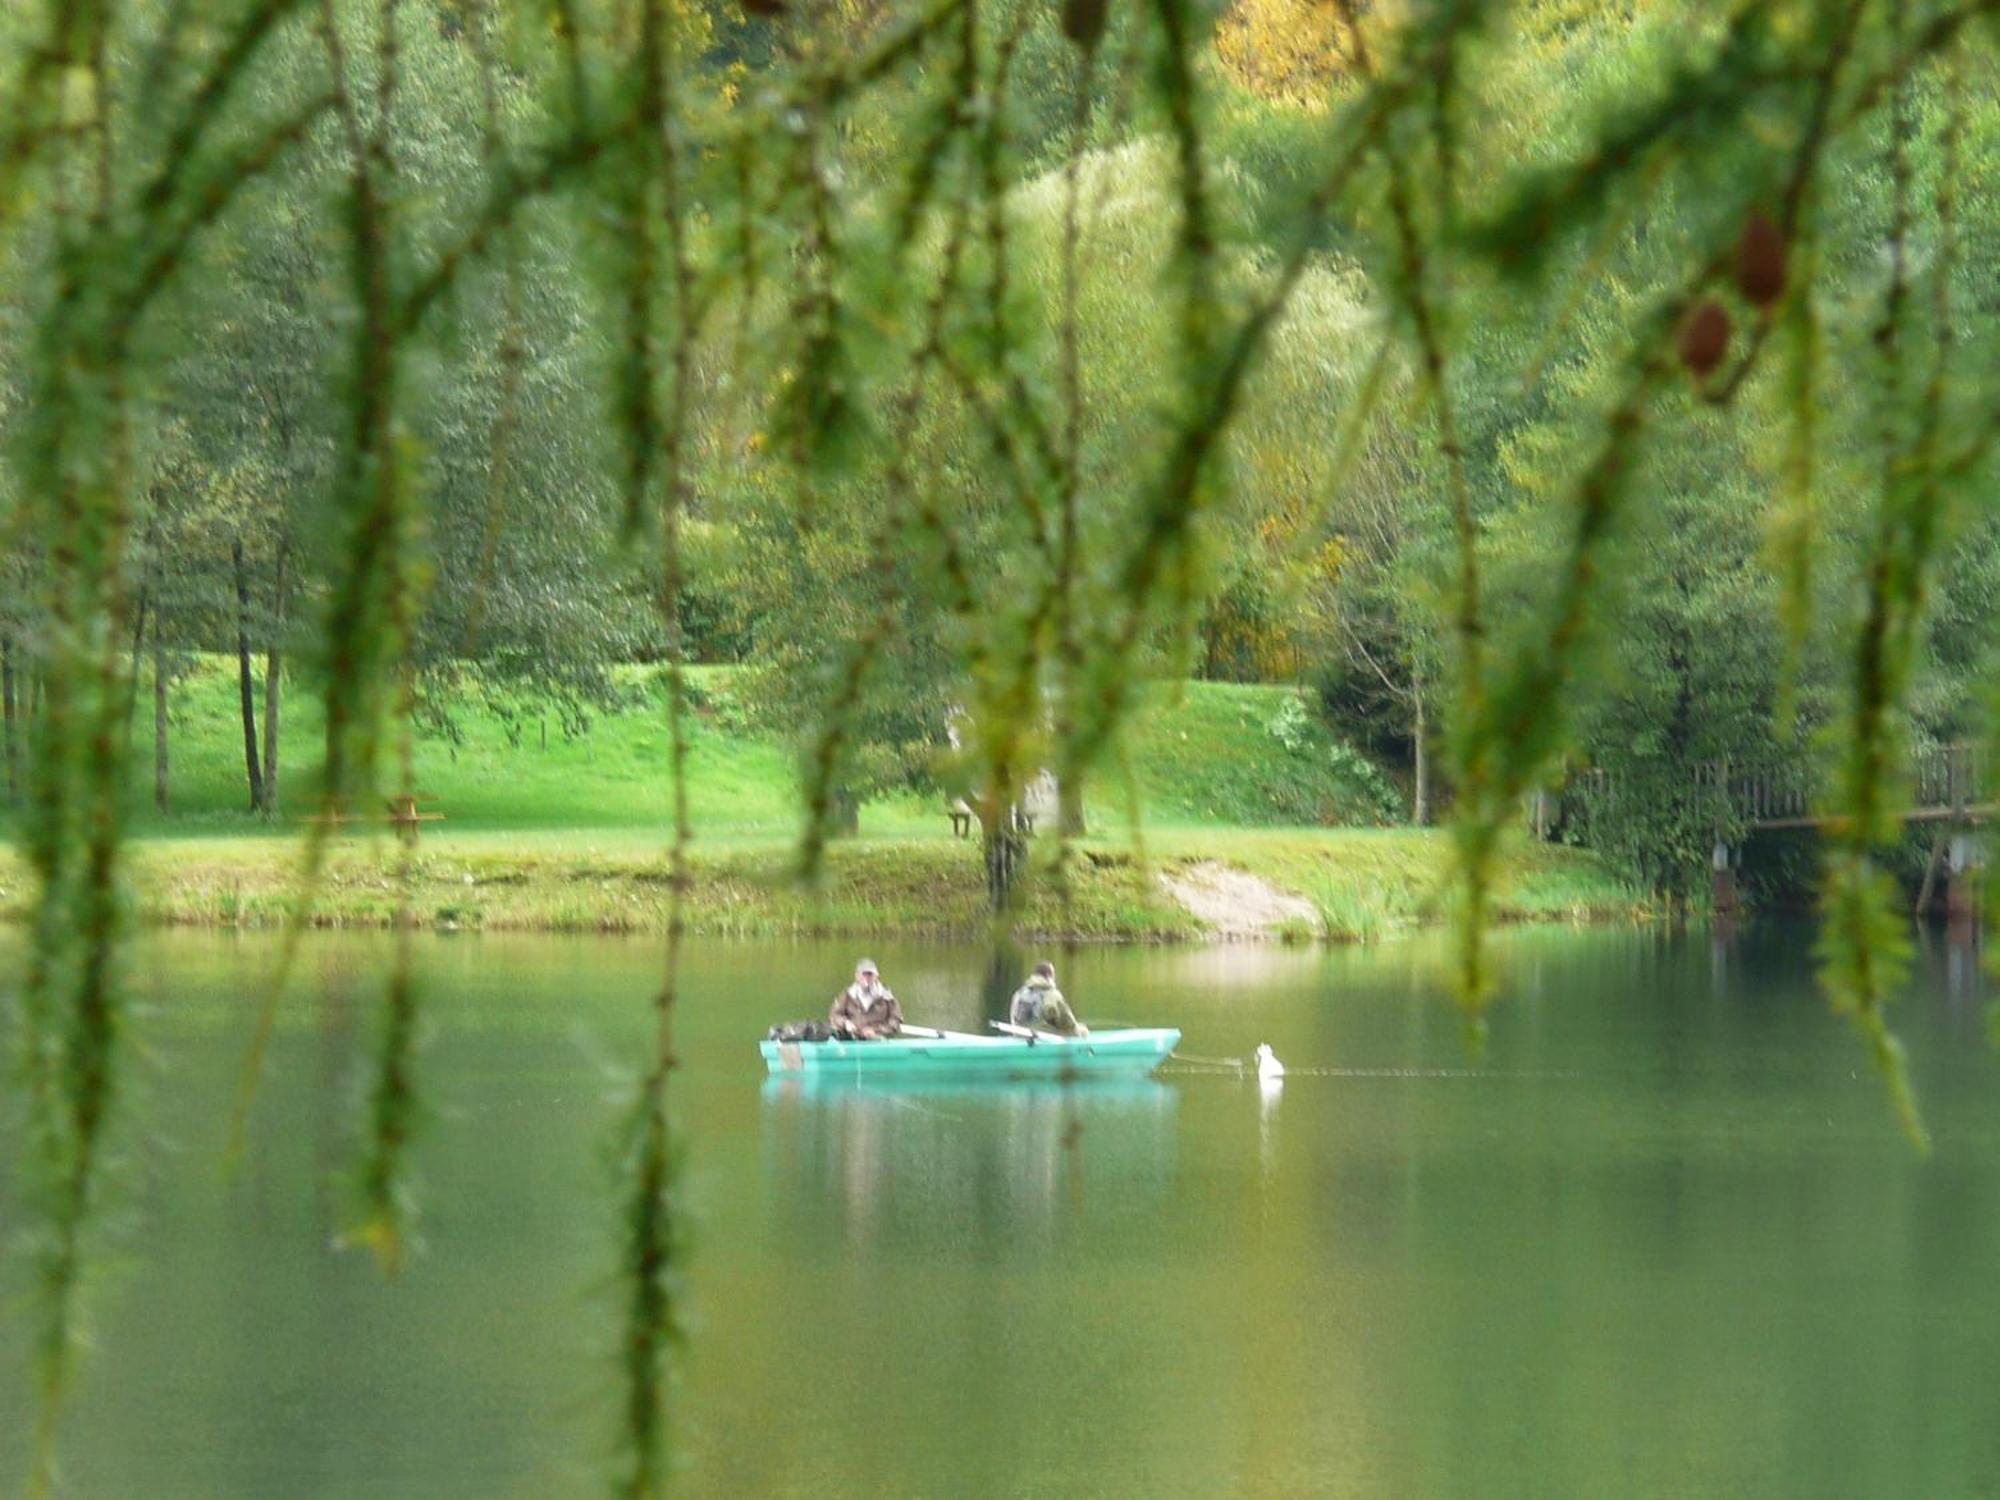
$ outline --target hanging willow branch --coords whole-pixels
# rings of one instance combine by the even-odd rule
[[[1069,761],[1067,748],[1075,735],[1083,657],[1078,611],[1084,407],[1079,332],[1081,278],[1081,180],[1092,108],[1092,89],[1104,23],[1104,6],[1072,6],[1065,16],[1066,30],[1078,48],[1067,154],[1064,164],[1060,270],[1059,387],[1062,415],[1057,541],[1052,594],[1052,630],[1057,667],[1052,729],[1058,760],[1058,850],[1050,876],[1067,915],[1072,893],[1069,878],[1073,836],[1082,831],[1085,810],[1080,769]]]
[[[1078,698],[1076,730],[1068,752],[1068,763],[1080,768],[1094,764],[1131,706],[1132,680],[1125,667],[1152,622],[1158,584],[1198,515],[1200,485],[1237,409],[1246,382],[1270,332],[1284,314],[1341,194],[1374,146],[1409,85],[1407,79],[1394,78],[1370,84],[1337,122],[1335,136],[1341,147],[1298,213],[1291,246],[1264,293],[1240,320],[1195,395],[1194,404],[1172,435],[1161,471],[1143,493],[1136,539],[1117,570],[1114,593],[1119,613],[1096,637],[1088,662],[1088,691]]]
[[[182,173],[195,156],[201,140],[251,73],[252,64],[275,31],[302,4],[304,0],[259,0],[240,21],[235,33],[196,88],[177,127],[171,132],[160,153],[160,164],[139,198],[140,213],[155,217],[177,194]]]
[[[893,580],[863,621],[859,634],[848,644],[844,660],[804,760],[803,787],[806,815],[800,854],[800,878],[810,886],[820,880],[833,816],[834,798],[855,715],[871,669],[893,629],[895,614],[904,601]],[[930,371],[944,356],[945,322],[970,227],[968,208],[961,202],[953,213],[938,274],[923,316],[924,337],[892,412],[887,479],[892,502],[871,539],[868,555],[884,556],[919,502],[909,457],[926,402]],[[971,53],[976,11],[969,6],[966,12],[967,53]]]
[[[327,613],[329,670],[326,703],[326,812],[337,813],[343,800],[373,788],[381,733],[411,640],[416,600],[415,575],[420,517],[416,498],[405,483],[395,433],[395,399],[403,334],[392,281],[386,123],[367,128],[355,98],[332,0],[320,0],[320,30],[349,161],[346,210],[352,289],[357,311],[351,352],[352,412],[335,502],[348,527]],[[313,851],[322,851],[331,819],[308,842]]]
[[[409,821],[399,828],[395,873],[394,950],[384,998],[358,1178],[358,1222],[348,1238],[370,1250],[385,1275],[397,1275],[410,1254],[416,1200],[409,1179],[408,1152],[420,1112],[415,1073],[420,1009],[413,943],[416,921],[413,905],[416,851],[415,782],[408,680],[406,673],[398,734],[401,806]]]
[[[1782,320],[1787,333],[1784,404],[1790,417],[1783,463],[1783,507],[1778,516],[1771,543],[1780,585],[1779,613],[1785,641],[1785,656],[1779,671],[1777,719],[1781,735],[1790,737],[1796,716],[1796,697],[1811,624],[1815,557],[1820,534],[1818,495],[1818,367],[1822,351],[1821,331],[1812,292],[1816,274],[1816,248],[1809,229],[1796,235],[1787,254],[1791,269]]]
[[[693,493],[701,309],[728,297],[740,308],[731,355],[716,356],[745,387],[771,284],[793,276],[769,341],[801,520],[860,454],[887,494],[871,533],[903,568],[847,644],[845,665],[808,764],[806,864],[822,856],[829,808],[875,659],[928,607],[941,619],[968,685],[991,814],[1043,746],[1044,691],[1066,801],[1114,746],[1152,650],[1185,648],[1201,603],[1199,529],[1219,499],[1218,460],[1259,359],[1311,265],[1346,236],[1357,174],[1373,163],[1386,194],[1387,291],[1436,426],[1455,547],[1459,678],[1451,753],[1463,905],[1458,983],[1476,1009],[1493,984],[1482,943],[1498,846],[1522,796],[1558,750],[1644,437],[1670,410],[1672,343],[1726,276],[1743,221],[1768,213],[1783,298],[1757,298],[1747,341],[1699,372],[1689,398],[1719,406],[1780,349],[1790,418],[1779,547],[1792,666],[1803,655],[1824,463],[1813,408],[1837,389],[1813,286],[1843,227],[1814,220],[1821,162],[1888,113],[1891,269],[1875,383],[1884,394],[1862,626],[1850,642],[1827,984],[1880,1057],[1913,1134],[1919,1129],[1884,1019],[1899,973],[1878,851],[1893,830],[1901,725],[1929,595],[1961,489],[1991,450],[1997,406],[1959,428],[1946,397],[1971,366],[1955,328],[1966,55],[1997,0],[1922,10],[1865,1],[1789,9],[1742,0],[1654,91],[1612,102],[1573,156],[1517,174],[1461,234],[1457,196],[1486,159],[1459,121],[1475,96],[1470,44],[1501,5],[1474,0],[1415,8],[1371,57],[1357,8],[1339,0],[1359,67],[1289,238],[1236,303],[1217,131],[1204,105],[1206,11],[1188,0],[1148,0],[1118,14],[1114,40],[1102,0],[1016,7],[920,0],[856,41],[848,17],[786,16],[766,73],[699,105],[703,16],[657,1],[536,0],[507,75],[542,113],[520,144],[500,140],[484,0],[472,7],[488,116],[468,206],[452,224],[422,220],[430,183],[398,180],[391,121],[422,104],[397,0],[242,0],[213,28],[193,2],[35,6],[12,30],[0,104],[0,229],[27,226],[5,243],[40,271],[16,432],[20,497],[7,534],[39,570],[37,728],[25,846],[39,883],[17,1037],[24,1052],[41,1368],[31,1493],[48,1487],[106,1142],[119,1096],[123,1007],[116,979],[132,496],[148,481],[141,409],[171,386],[139,337],[206,237],[279,164],[302,159],[306,194],[339,188],[341,365],[326,582],[327,786],[282,964],[296,951],[334,817],[390,779],[412,796],[410,700],[429,504],[402,425],[418,347],[472,268],[499,261],[504,325],[479,584],[495,568],[526,377],[521,249],[530,207],[569,192],[610,228],[613,292],[597,340],[614,352],[615,482],[628,539],[658,531],[674,826],[664,971],[621,1183],[625,1495],[652,1495],[667,1474],[666,1353],[679,1326],[670,1083],[690,856],[684,530],[691,516],[727,521]],[[1451,313],[1476,283],[1455,271],[1463,256],[1524,276],[1562,235],[1598,230],[1590,281],[1628,223],[1720,158],[1748,164],[1740,200],[1701,208],[1693,244],[1623,337],[1600,430],[1566,488],[1568,539],[1549,584],[1547,626],[1529,647],[1487,642],[1489,590],[1464,443],[1482,435]],[[1131,496],[1085,489],[1080,291],[1093,266],[1079,201],[1093,120],[1115,141],[1140,117],[1162,132],[1174,204],[1168,292],[1174,363],[1159,452],[1137,455]],[[398,920],[360,1166],[360,1232],[392,1263],[409,1242],[408,1145],[421,1029],[410,939],[416,870],[407,847],[397,857]],[[1078,50],[1062,154],[1059,304],[1053,329],[1026,315],[1020,172],[1031,150],[1035,27],[1058,24]],[[1916,253],[1914,102],[1932,58],[1951,68],[1927,266]],[[1337,484],[1365,443],[1391,357],[1384,344],[1338,425]],[[933,416],[967,421],[974,481],[917,449]],[[841,176],[872,149],[889,160],[877,182]],[[272,1025],[259,1014],[250,1081]]]
[[[110,9],[67,8],[55,35],[88,80],[91,112],[88,131],[66,134],[55,166],[55,238],[62,248],[53,297],[39,328],[25,457],[31,520],[47,543],[45,696],[33,766],[36,796],[26,844],[42,885],[24,987],[24,1040],[30,1084],[32,1183],[44,1219],[35,1232],[41,1296],[41,1392],[28,1493],[41,1496],[52,1482],[54,1436],[73,1361],[75,1307],[84,1272],[86,1230],[98,1199],[105,1137],[118,1094],[124,1004],[118,985],[120,803],[124,786],[124,706],[129,700],[127,553],[135,466],[128,374],[135,332],[182,268],[191,243],[310,129],[326,103],[314,103],[230,153],[199,147],[255,46],[234,48],[189,106],[178,135],[188,154],[143,192],[121,200],[113,156],[118,119],[109,62]],[[71,187],[89,182],[89,209],[75,207]],[[24,120],[39,106],[24,98]]]
[[[1573,490],[1571,540],[1544,629],[1494,667],[1496,678],[1479,696],[1476,713],[1457,718],[1455,763],[1481,766],[1483,774],[1461,792],[1452,821],[1460,896],[1456,965],[1460,999],[1477,1013],[1494,987],[1485,940],[1499,845],[1521,799],[1562,742],[1565,704],[1578,656],[1588,637],[1606,544],[1624,508],[1632,466],[1653,398],[1672,369],[1671,345],[1705,287],[1725,273],[1732,253],[1720,247],[1710,251],[1679,290],[1655,302],[1635,327],[1616,398],[1609,408],[1601,435]],[[1852,52],[1865,0],[1852,0],[1834,20],[1783,182],[1782,213],[1787,233],[1795,223],[1827,144],[1826,127]],[[1554,172],[1562,191],[1550,193],[1546,178],[1533,178],[1521,204],[1506,210],[1494,221],[1504,263],[1506,236],[1526,226],[1538,230],[1585,193],[1579,173]],[[1689,96],[1688,109],[1707,97],[1717,71],[1744,69],[1745,15],[1739,12],[1720,60],[1711,71],[1677,79],[1673,93]],[[1672,120],[1674,109],[1649,105],[1647,120]],[[1659,131],[1649,124],[1636,137],[1650,141]],[[1747,359],[1731,380],[1741,381],[1751,365]]]
[[[318,29],[335,81],[325,103],[335,111],[348,147],[350,259],[358,308],[348,381],[353,414],[330,508],[346,523],[339,584],[329,607],[326,774],[318,817],[308,826],[280,953],[264,989],[239,1076],[226,1156],[232,1162],[240,1157],[280,1002],[313,915],[330,842],[348,808],[374,791],[376,746],[401,682],[417,609],[423,538],[421,502],[396,471],[402,458],[394,427],[393,377],[400,366],[400,353],[463,274],[499,242],[511,244],[511,231],[527,205],[560,189],[597,163],[632,128],[629,108],[598,132],[579,114],[559,137],[525,166],[501,155],[479,213],[399,299],[390,278],[386,208],[375,180],[377,166],[387,166],[387,118],[379,115],[375,132],[364,134],[346,81],[345,60],[327,0],[322,0]]]
[[[1028,6],[1018,6],[998,44],[991,82],[982,105],[985,127],[976,144],[979,184],[983,197],[983,240],[988,266],[985,305],[986,363],[995,373],[1004,398],[1000,408],[987,416],[997,446],[1004,443],[1019,477],[1015,495],[1028,524],[1030,538],[1045,562],[1049,556],[1049,527],[1040,487],[1061,473],[1062,465],[1050,424],[1029,385],[1025,364],[1027,356],[1011,305],[1015,246],[1009,223],[1008,132],[1013,68],[1034,11]],[[976,401],[978,384],[963,362],[953,361],[956,381]]]
[[[118,819],[122,783],[123,625],[131,445],[126,376],[103,324],[113,185],[112,91],[106,63],[107,17],[100,12],[69,38],[90,83],[90,133],[66,141],[65,178],[94,188],[87,210],[61,190],[56,230],[66,252],[51,314],[42,330],[38,425],[30,437],[30,491],[48,547],[48,664],[27,849],[42,888],[23,991],[23,1038],[31,1080],[27,1184],[40,1215],[32,1234],[38,1296],[39,1407],[30,1449],[27,1494],[39,1500],[52,1486],[56,1428],[69,1388],[87,1228],[100,1193],[105,1137],[116,1096],[124,1007],[114,971],[119,924]]]
[[[678,1063],[675,1035],[692,832],[687,793],[687,711],[681,607],[687,423],[692,373],[694,272],[690,257],[670,22],[664,0],[641,0],[637,128],[631,144],[626,303],[632,322],[623,395],[628,444],[656,444],[661,524],[660,610],[666,637],[672,832],[664,973],[653,1004],[654,1041],[627,1141],[621,1243],[625,1320],[621,1349],[624,1390],[622,1436],[626,1466],[616,1492],[626,1500],[649,1500],[664,1492],[668,1464],[665,1390],[668,1352],[680,1335],[674,1267],[680,1235],[668,1083]],[[656,215],[664,243],[671,329],[664,362],[659,359],[655,325],[659,251],[654,238]],[[627,528],[642,514],[655,478],[650,452],[645,462],[627,462]]]
[[[4,136],[0,136],[0,232],[7,230],[22,200],[19,185],[30,164],[51,144],[71,142],[61,120],[60,84],[66,69],[81,62],[86,46],[83,30],[88,10],[61,0],[48,0],[45,21],[48,40],[28,51],[17,78],[11,80],[11,108]]]
[[[498,350],[499,382],[495,414],[487,444],[487,481],[474,583],[464,632],[463,655],[466,660],[478,660],[486,597],[491,586],[507,511],[515,436],[520,417],[521,387],[528,356],[521,297],[521,258],[518,233],[510,228],[499,230],[502,307]],[[501,121],[492,21],[488,0],[478,0],[470,12],[470,24],[480,72],[482,113],[481,146],[482,167],[489,181],[497,178],[505,150]]]
[[[1865,614],[1855,646],[1851,708],[1840,765],[1835,847],[1824,890],[1823,974],[1834,1004],[1854,1020],[1888,1082],[1899,1117],[1914,1143],[1927,1145],[1900,1042],[1888,1030],[1884,1010],[1906,972],[1907,938],[1894,907],[1894,887],[1873,856],[1893,836],[1896,773],[1905,758],[1895,722],[1907,692],[1916,638],[1926,610],[1930,569],[1946,523],[1950,492],[1940,482],[1937,444],[1953,340],[1949,285],[1956,251],[1957,124],[1947,122],[1943,168],[1934,205],[1939,241],[1932,300],[1934,353],[1931,373],[1921,389],[1912,432],[1905,413],[1913,309],[1908,242],[1913,228],[1913,80],[1903,79],[1891,91],[1888,161],[1891,201],[1886,247],[1890,276],[1873,342],[1881,355],[1881,485],[1875,534],[1865,571]],[[1891,21],[1892,43],[1902,52],[1900,10]]]
[[[1457,713],[1469,722],[1478,720],[1485,688],[1484,637],[1479,549],[1480,529],[1474,511],[1450,380],[1440,293],[1432,290],[1434,254],[1424,241],[1414,189],[1415,173],[1391,130],[1379,147],[1387,165],[1387,195],[1396,244],[1396,265],[1391,284],[1411,323],[1422,373],[1422,386],[1436,424],[1438,449],[1444,466],[1457,563],[1452,615],[1457,654]],[[1459,736],[1454,744],[1470,753],[1452,766],[1464,797],[1476,804],[1483,796],[1488,767],[1477,740]],[[1336,0],[1360,74],[1372,79],[1377,71],[1352,0]],[[1444,124],[1445,111],[1433,92],[1433,140],[1440,163],[1440,192],[1449,193],[1451,151]],[[1442,30],[1430,44],[1440,63],[1427,70],[1442,90],[1456,38],[1451,30]],[[1460,998],[1476,1036],[1483,1034],[1484,992],[1462,988]],[[1468,885],[1464,922],[1482,927],[1486,919],[1484,890]],[[1419,59],[1409,57],[1401,66],[1419,72]]]

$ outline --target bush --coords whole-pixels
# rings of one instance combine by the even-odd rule
[[[1310,713],[1301,694],[1287,693],[1265,727],[1292,757],[1322,760],[1349,792],[1348,811],[1365,813],[1364,821],[1388,822],[1400,820],[1403,810],[1400,796],[1381,769],[1349,745],[1333,738],[1325,726]]]

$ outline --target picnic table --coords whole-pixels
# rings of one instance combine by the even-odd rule
[[[976,811],[963,799],[955,799],[947,808],[955,837],[968,837],[977,818]],[[1033,836],[1035,817],[1021,803],[1010,805],[1007,821],[1009,832]]]
[[[419,792],[397,794],[384,797],[381,819],[395,828],[399,836],[413,842],[422,823],[445,820],[445,814],[435,807],[436,794]],[[313,814],[309,821],[331,823],[337,827],[343,823],[376,821],[372,816],[336,808]]]

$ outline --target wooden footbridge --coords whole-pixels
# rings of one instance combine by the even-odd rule
[[[1811,762],[1802,757],[1786,761],[1737,762],[1727,758],[1698,763],[1694,768],[1695,783],[1712,797],[1719,836],[1726,833],[1826,827],[1840,816],[1825,805],[1822,779]],[[1987,746],[1972,741],[1929,746],[1917,753],[1910,768],[1908,804],[1896,813],[1904,822],[1980,823],[2000,812],[1989,777]],[[1621,789],[1617,776],[1594,768],[1570,774],[1564,793],[1594,800],[1615,800]],[[1547,833],[1554,807],[1543,797],[1530,811],[1537,832]]]
[[[1821,782],[1808,763],[1799,761],[1778,765],[1734,765],[1726,758],[1696,767],[1697,781],[1716,790],[1718,805],[1732,823],[1748,831],[1823,827],[1838,818],[1824,809],[1820,795]],[[1985,746],[1971,741],[1930,746],[1916,753],[1911,768],[1909,803],[1896,814],[1902,821],[1976,823],[1994,815],[2000,805],[1993,800]]]
[[[1990,772],[1988,746],[1973,741],[1926,746],[1915,754],[1900,785],[1906,792],[1905,802],[1894,814],[1899,821],[1939,827],[1918,903],[1919,912],[1928,908],[1940,874],[1945,877],[1946,906],[1955,914],[1968,910],[1981,856],[1971,830],[2000,813]],[[1694,771],[1697,787],[1705,791],[1715,810],[1716,835],[1712,870],[1716,910],[1733,910],[1736,904],[1736,872],[1741,860],[1741,837],[1753,832],[1824,828],[1837,824],[1841,815],[1827,805],[1818,768],[1804,756],[1785,761],[1739,762],[1724,758],[1699,764]],[[1572,774],[1565,791],[1591,799],[1616,798],[1620,789],[1617,778],[1599,769]],[[1537,798],[1530,815],[1538,834],[1546,834],[1550,810],[1547,798]]]

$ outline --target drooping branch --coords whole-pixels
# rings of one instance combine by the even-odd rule
[[[250,75],[252,63],[283,21],[301,6],[303,0],[256,0],[188,101],[179,120],[163,143],[157,169],[137,200],[141,215],[156,216],[177,196],[186,167],[196,158],[201,139],[213,126],[234,93]]]
[[[657,446],[642,462],[627,459],[626,531],[637,534],[657,478],[661,545],[660,614],[666,637],[671,834],[664,969],[653,1003],[654,1040],[627,1149],[630,1180],[622,1207],[626,1314],[620,1352],[625,1382],[622,1435],[628,1467],[617,1488],[623,1500],[650,1500],[664,1492],[667,1477],[666,1360],[681,1328],[673,1278],[679,1232],[668,1083],[678,1064],[675,1024],[678,1006],[692,830],[687,787],[688,712],[681,602],[684,579],[682,550],[696,281],[689,243],[679,102],[674,91],[672,23],[664,0],[641,0],[636,120],[627,200],[629,249],[625,303],[632,321],[624,379],[628,438]],[[657,350],[655,319],[663,312],[669,320],[664,356]],[[657,306],[663,282],[667,306]]]

